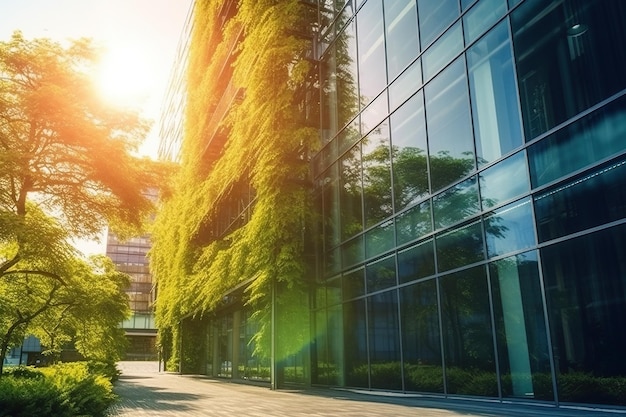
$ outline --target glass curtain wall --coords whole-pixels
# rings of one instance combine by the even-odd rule
[[[626,405],[626,368],[621,357],[626,350],[626,263],[622,255],[626,249],[626,59],[626,2],[615,0],[399,0],[327,1],[322,4],[319,47],[323,146],[313,160],[321,238],[314,304],[313,383],[385,390],[542,401]]]

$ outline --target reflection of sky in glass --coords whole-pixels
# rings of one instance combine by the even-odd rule
[[[479,37],[486,29],[490,27],[505,13],[507,8],[506,4],[506,0],[481,0],[465,15],[463,19],[466,44],[469,44]]]
[[[531,209],[530,198],[516,202],[495,211],[494,214],[485,219],[485,228],[488,252],[488,256],[492,257],[523,249],[529,248],[535,244],[535,237]]]
[[[471,129],[467,83],[464,68],[464,61],[461,57],[425,86],[425,96],[430,168],[432,190],[438,190],[463,177],[473,170],[475,166],[473,137]]]
[[[401,75],[392,83],[388,90],[389,92],[390,111],[392,111],[405,101],[407,99],[422,85],[420,60],[417,60]]]
[[[459,15],[458,0],[418,0],[418,6],[419,24],[421,39],[422,50],[437,37],[436,36],[440,33]]]
[[[452,27],[425,52],[423,56],[424,79],[427,80],[431,78],[458,54],[463,48],[463,39],[460,22]]]
[[[430,155],[437,156],[444,153],[455,158],[467,158],[466,152],[473,153],[473,144],[471,130],[468,95],[463,60],[460,58],[425,87],[427,124],[429,139]]]
[[[528,179],[526,159],[523,151],[518,153],[504,160],[482,172],[480,175],[480,186],[482,203],[484,208],[492,207],[498,204],[528,192],[530,184]]]
[[[368,106],[361,114],[361,130],[365,135],[369,131],[386,117],[388,113],[387,99],[387,95],[383,93],[379,95],[376,99],[371,102]]]
[[[386,68],[384,44],[382,3],[381,0],[369,0],[357,14],[357,24],[359,55],[359,82],[362,105],[367,105],[371,99],[377,95],[387,85],[386,76]]]
[[[392,79],[414,59],[419,51],[418,45],[417,14],[414,0],[395,0],[385,2],[385,17],[387,38],[386,38],[389,79]]]

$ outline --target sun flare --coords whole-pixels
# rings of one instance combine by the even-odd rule
[[[151,74],[145,59],[135,49],[127,47],[112,48],[105,52],[101,59],[99,67],[96,75],[96,83],[99,92],[105,100],[117,105],[135,107],[140,107],[147,98],[150,92]]]

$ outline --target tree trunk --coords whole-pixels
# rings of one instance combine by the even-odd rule
[[[18,321],[11,326],[7,331],[7,333],[3,336],[2,341],[0,348],[0,376],[1,378],[3,373],[4,361],[8,352],[9,342],[13,333],[21,323],[21,321]]]

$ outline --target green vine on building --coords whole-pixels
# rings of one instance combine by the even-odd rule
[[[179,325],[185,317],[206,317],[220,305],[225,294],[234,287],[247,283],[245,301],[254,313],[260,329],[254,339],[258,355],[267,355],[272,284],[286,289],[280,299],[283,322],[290,323],[288,343],[282,343],[285,354],[302,346],[308,337],[308,323],[301,311],[307,305],[301,302],[307,274],[303,254],[304,248],[303,231],[311,217],[308,154],[318,143],[318,131],[306,121],[302,91],[312,86],[315,72],[314,66],[306,57],[311,48],[310,40],[301,35],[308,29],[308,6],[297,0],[240,1],[235,15],[222,25],[221,2],[197,1],[195,8],[187,77],[188,99],[186,111],[181,170],[174,180],[174,192],[163,204],[154,226],[151,267],[158,286],[157,317],[163,348],[169,351],[170,363],[175,364],[181,359]],[[236,201],[242,190],[251,196],[246,212],[246,219],[238,228],[217,232],[229,202]],[[226,115],[216,126],[214,114],[220,115],[220,99],[229,91],[239,92]],[[231,48],[238,36],[236,48]]]

